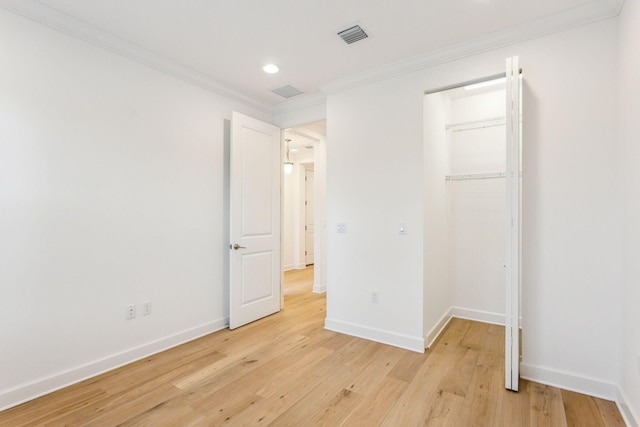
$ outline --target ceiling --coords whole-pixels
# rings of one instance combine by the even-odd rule
[[[305,92],[290,100],[317,99],[375,71],[397,73],[404,67],[428,66],[430,61],[446,59],[447,52],[467,54],[565,28],[617,15],[624,0],[284,0],[0,0],[0,7],[16,12],[231,98],[247,102],[266,111],[272,111],[287,100],[271,92],[274,87],[289,84]],[[350,45],[341,40],[336,32],[358,23],[371,37]],[[269,61],[277,64],[282,71],[274,75],[265,74],[260,68]]]

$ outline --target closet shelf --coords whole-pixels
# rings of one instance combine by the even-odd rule
[[[489,179],[502,178],[506,177],[506,173],[479,173],[475,174],[469,174],[449,175],[445,175],[445,179],[448,181],[466,180],[483,179]]]
[[[506,125],[506,116],[502,116],[500,117],[496,117],[473,121],[449,124],[445,124],[445,130],[455,132],[459,132],[471,130],[487,128],[492,127],[502,126]]]
[[[503,172],[501,173],[487,173],[465,174],[449,175],[445,175],[445,180],[450,181],[468,180],[483,179],[488,179],[505,178],[507,174]],[[522,177],[522,173],[520,173],[519,176]]]

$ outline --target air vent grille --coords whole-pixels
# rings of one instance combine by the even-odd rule
[[[277,87],[273,89],[272,88],[272,92],[285,98],[290,98],[299,95],[303,93],[304,92],[290,85],[282,85],[284,86]]]
[[[369,36],[365,32],[358,24],[354,26],[349,28],[341,31],[337,33],[347,44],[351,44],[360,40],[367,38]]]

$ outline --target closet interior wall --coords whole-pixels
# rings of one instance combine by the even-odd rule
[[[462,88],[425,95],[425,328],[428,343],[430,333],[442,326],[442,321],[452,314],[473,319],[500,323],[504,321],[505,305],[504,270],[506,230],[505,177],[505,90],[497,85],[498,89],[465,92]]]

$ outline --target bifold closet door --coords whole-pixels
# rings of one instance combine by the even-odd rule
[[[521,223],[521,129],[520,121],[521,113],[521,82],[518,56],[506,59],[506,196],[507,224],[505,260],[506,286],[505,343],[505,387],[510,390],[518,391],[520,371],[520,301],[521,279],[521,255],[520,251]]]

